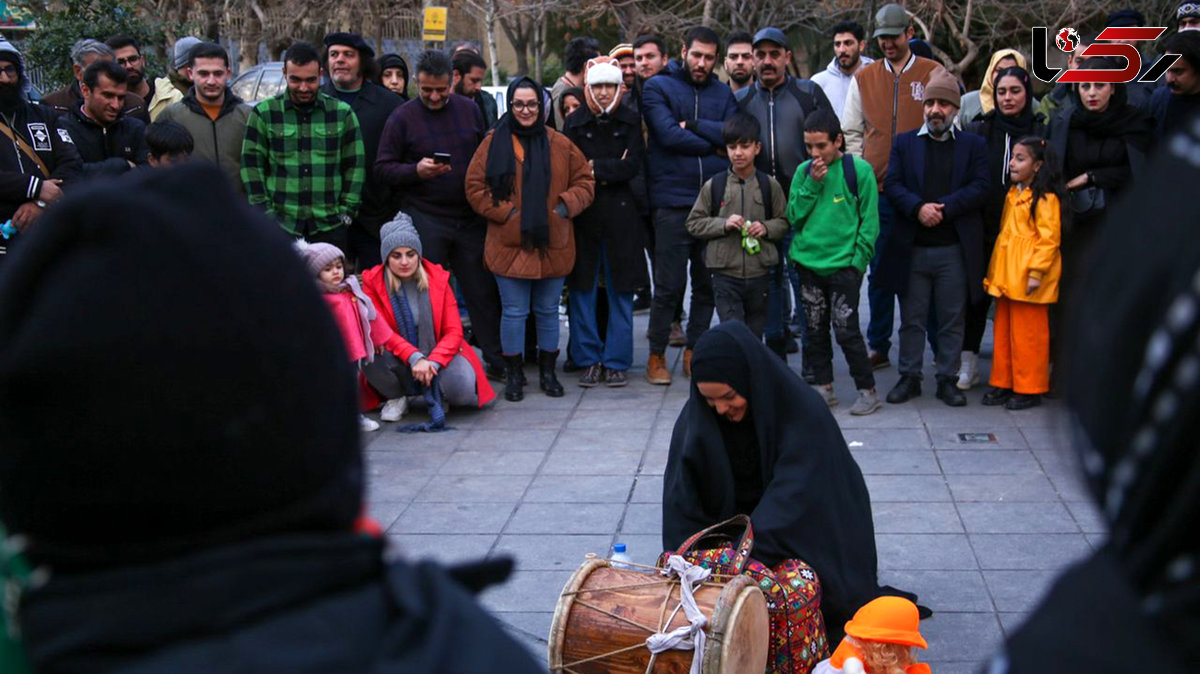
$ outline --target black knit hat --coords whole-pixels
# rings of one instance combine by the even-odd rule
[[[333,320],[286,236],[274,225],[244,205],[215,167],[197,164],[164,171],[140,172],[74,192],[47,212],[0,269],[0,516],[11,533],[29,537],[31,559],[64,571],[167,558],[191,549],[274,533],[350,529],[361,507],[363,484],[354,373]]]

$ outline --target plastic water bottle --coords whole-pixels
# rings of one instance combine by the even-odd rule
[[[610,558],[611,566],[615,568],[634,570],[632,566],[633,560],[626,552],[626,545],[623,543],[616,543],[613,548],[613,553]]]
[[[0,225],[0,236],[7,240],[17,233],[17,228],[12,223],[11,219]]]

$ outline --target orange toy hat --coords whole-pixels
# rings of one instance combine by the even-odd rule
[[[917,607],[912,601],[900,597],[890,596],[883,596],[873,600],[860,608],[845,626],[845,633],[857,639],[864,640],[913,646],[924,649],[928,648],[926,641],[919,632],[919,615]]]

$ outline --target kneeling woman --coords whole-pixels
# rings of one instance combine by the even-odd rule
[[[750,514],[756,540],[751,556],[771,567],[786,559],[801,559],[816,569],[822,587],[821,607],[830,644],[840,643],[844,625],[860,606],[880,595],[873,524],[869,496],[861,471],[850,453],[834,419],[819,396],[763,346],[744,323],[725,322],[703,334],[693,354],[691,394],[674,427],[664,481],[663,536],[665,549],[676,549],[689,535],[738,514]]]
[[[379,417],[385,421],[398,421],[406,409],[406,396],[418,395],[437,376],[443,398],[452,406],[482,407],[496,397],[487,381],[477,354],[464,340],[462,323],[447,270],[421,257],[421,240],[408,215],[401,212],[381,229],[381,255],[384,263],[363,272],[363,289],[397,336],[384,352],[363,370],[369,385],[387,400]]]

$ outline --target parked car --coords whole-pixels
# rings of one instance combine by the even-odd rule
[[[493,97],[496,102],[498,110],[498,116],[503,116],[507,110],[507,100],[506,102],[507,87],[503,86],[483,86],[483,91]]]
[[[286,87],[286,82],[282,71],[283,63],[278,61],[258,64],[237,75],[230,86],[233,93],[247,103],[251,105],[282,92]]]

